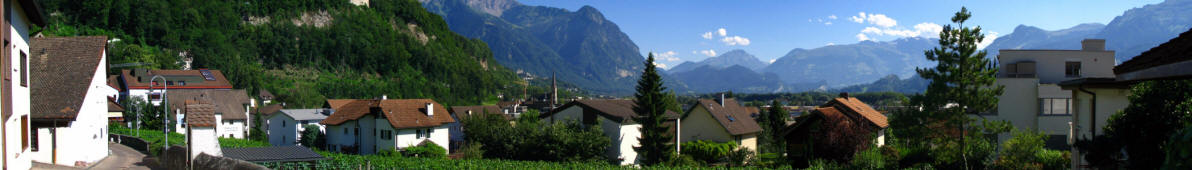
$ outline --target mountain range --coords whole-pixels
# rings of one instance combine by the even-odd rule
[[[996,57],[998,49],[1060,49],[1075,50],[1080,49],[1080,40],[1087,38],[1106,39],[1106,49],[1115,51],[1115,58],[1118,63],[1126,61],[1149,49],[1167,41],[1192,28],[1192,11],[1192,0],[1167,0],[1167,1],[1128,10],[1121,15],[1116,17],[1107,24],[1091,23],[1077,25],[1071,28],[1049,31],[1030,26],[1022,25],[1016,27],[1013,33],[997,38],[991,45],[985,48],[989,53],[988,57]]]
[[[697,68],[705,66],[710,66],[714,68],[726,68],[735,65],[739,65],[754,71],[759,71],[769,64],[762,61],[755,57],[754,55],[750,54],[743,50],[738,49],[727,52],[715,57],[711,57],[697,62],[686,61],[667,70],[670,73],[676,73],[690,71]]]

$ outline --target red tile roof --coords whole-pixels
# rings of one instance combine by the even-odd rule
[[[389,99],[385,100],[367,99],[334,99],[328,100],[328,104],[335,112],[319,123],[327,125],[338,125],[351,120],[355,120],[370,114],[383,114],[391,125],[396,129],[400,129],[438,126],[449,123],[455,122],[446,108],[440,104],[430,99]],[[433,104],[433,116],[428,116],[426,104]]]
[[[888,127],[888,122],[887,117],[882,114],[863,102],[854,97],[842,98],[844,97],[838,97],[821,106],[822,107],[835,107],[843,112],[847,113],[851,113],[860,115],[874,125],[879,127],[884,128]]]
[[[750,115],[748,107],[741,106],[735,99],[726,99],[723,105],[715,100],[709,99],[699,99],[697,107],[703,107],[719,122],[722,127],[732,135],[740,135],[761,132],[762,128],[757,123]],[[690,109],[688,115],[695,109]]]

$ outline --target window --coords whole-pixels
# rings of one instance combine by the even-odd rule
[[[32,135],[31,140],[33,141],[32,146],[32,151],[37,152],[35,151],[39,151],[39,144],[38,140],[39,138],[39,134],[35,132]],[[52,133],[53,131],[51,128],[50,132]]]
[[[393,136],[392,135],[392,131],[388,130],[381,130],[380,133],[381,137],[379,137],[383,140],[392,140]]]
[[[1068,77],[1080,77],[1081,75],[1080,71],[1081,69],[1081,64],[1079,61],[1071,62],[1071,61],[1065,63],[1065,76]]]
[[[21,123],[22,149],[27,149],[30,147],[29,140],[29,125],[28,115],[23,115],[21,118]]]
[[[348,128],[344,128],[343,131],[344,134],[348,134]]]
[[[1040,98],[1040,115],[1070,115],[1074,110],[1070,98]]]
[[[28,87],[28,72],[27,67],[28,69],[27,56],[26,54],[23,50],[20,54],[20,85],[23,87]]]
[[[359,135],[359,128],[353,128],[354,132],[354,135]]]
[[[426,138],[430,138],[430,133],[433,132],[433,129],[416,129],[416,139]]]
[[[419,139],[423,137],[422,131],[423,130],[419,129],[414,130],[416,131],[416,139]]]

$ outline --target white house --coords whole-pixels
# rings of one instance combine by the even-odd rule
[[[218,137],[243,139],[249,135],[249,129],[252,124],[250,114],[247,113],[250,111],[251,100],[246,91],[242,89],[234,89],[230,90],[222,89],[181,89],[179,90],[171,90],[166,93],[171,104],[170,109],[175,111],[175,121],[180,122],[176,124],[175,129],[184,129],[187,124],[182,118],[184,104],[183,101],[190,100],[197,100],[209,103],[215,106],[215,118],[219,126],[215,126]],[[179,130],[179,133],[185,134],[185,131]]]
[[[0,49],[0,64],[0,70],[7,70],[0,72],[2,77],[0,85],[0,107],[0,130],[3,137],[0,152],[0,165],[8,169],[31,169],[31,159],[29,119],[31,96],[30,98],[28,59],[30,53],[29,42],[32,28],[36,25],[45,25],[46,21],[36,3],[31,0],[15,0],[4,4],[0,4],[7,19],[0,23],[0,27],[4,27],[7,31],[0,31],[0,38],[3,38],[6,48]]]
[[[106,78],[107,65],[105,51],[107,38],[99,36],[91,37],[69,37],[35,38],[31,47],[34,51],[33,58],[30,62],[32,71],[30,74],[38,79],[31,80],[32,106],[31,120],[35,130],[31,138],[33,161],[68,166],[87,166],[105,158],[108,154],[107,137],[109,96],[117,93],[108,87]]]
[[[638,164],[637,153],[633,148],[641,145],[638,140],[641,136],[640,129],[642,126],[631,119],[637,115],[632,108],[636,105],[633,100],[575,100],[553,110],[549,113],[542,115],[543,119],[550,122],[559,122],[574,121],[588,125],[592,125],[599,123],[606,136],[611,139],[611,146],[606,150],[606,154],[609,158],[619,160],[620,165]],[[670,119],[663,125],[671,127],[668,133],[674,134],[674,126],[675,120],[678,116],[676,112],[667,111],[666,116]]]
[[[188,125],[185,130],[187,136],[188,152],[191,160],[203,153],[214,156],[222,156],[222,152],[216,131],[218,125],[215,115],[216,106],[204,101],[190,100],[186,100],[184,107],[184,117]]]
[[[192,70],[161,70],[134,69],[130,70],[122,70],[119,76],[114,78],[119,81],[112,83],[118,85],[121,92],[121,100],[132,98],[137,98],[148,100],[155,105],[160,105],[163,99],[161,95],[164,89],[168,93],[183,90],[217,89],[228,90],[234,89],[228,79],[226,79],[220,70],[210,70],[206,69]],[[156,76],[160,76],[166,80],[159,79],[155,82],[150,81]]]
[[[448,113],[445,107],[430,99],[333,99],[327,101],[325,108],[332,108],[335,112],[319,123],[326,125],[327,144],[330,150],[342,152],[364,154],[373,154],[380,150],[398,150],[428,141],[444,147],[450,154],[448,124],[456,122]]]
[[[722,96],[718,100],[704,99],[699,100],[681,119],[680,130],[678,135],[683,142],[702,140],[718,142],[725,142],[732,141],[738,144],[740,148],[747,148],[751,150],[757,151],[757,136],[763,130],[752,117],[751,112],[756,109],[751,110],[741,105],[734,99],[727,99]]]
[[[1068,141],[1071,128],[1072,116],[1077,110],[1075,106],[1082,102],[1074,100],[1074,91],[1070,89],[1064,89],[1058,84],[1064,81],[1085,78],[1113,78],[1114,56],[1114,51],[1107,51],[1104,47],[1105,41],[1098,39],[1086,39],[1081,42],[1083,48],[1079,50],[1038,50],[1034,49],[1000,50],[998,60],[1001,67],[999,71],[996,83],[1005,87],[1003,94],[999,97],[998,108],[981,116],[991,120],[1006,120],[1018,129],[1039,131],[1051,136],[1046,141],[1048,148],[1059,149],[1067,149],[1070,145]],[[1003,134],[998,137],[1003,141],[1011,138],[1010,134]],[[1124,95],[1120,98],[1124,100]]]
[[[318,125],[320,133],[325,133],[325,126],[318,123],[334,112],[330,109],[283,109],[273,113],[269,113],[263,114],[267,120],[265,120],[269,143],[273,146],[286,146],[299,145],[298,142],[306,125]],[[306,146],[310,148],[315,146]]]

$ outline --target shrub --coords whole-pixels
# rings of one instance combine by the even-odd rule
[[[690,155],[678,155],[673,157],[673,159],[669,160],[668,161],[663,163],[665,165],[675,167],[684,167],[697,166],[701,166],[701,162],[700,162],[696,160]]]
[[[1043,169],[1055,170],[1064,169],[1069,169],[1071,164],[1071,155],[1069,151],[1063,151],[1044,149],[1036,153],[1036,157],[1037,161],[1041,163]]]
[[[883,155],[880,149],[876,147],[870,147],[872,148],[856,153],[851,161],[852,168],[863,169],[883,169],[887,168]]]
[[[1192,125],[1189,125],[1173,134],[1171,136],[1166,143],[1164,149],[1167,151],[1164,162],[1162,166],[1163,169],[1192,169],[1192,145],[1189,144],[1192,143]]]
[[[740,148],[728,154],[727,159],[731,166],[741,166],[745,165],[746,161],[752,159],[752,158],[755,153],[756,152],[748,148]]]
[[[318,125],[304,125],[302,131],[302,135],[299,140],[299,143],[303,146],[310,148],[323,148],[326,142],[325,135],[320,129]]]
[[[436,158],[446,158],[446,149],[432,142],[428,142],[423,145],[417,146],[407,147],[403,153],[402,151],[402,155],[409,157],[413,157]]]
[[[682,143],[680,151],[681,155],[686,155],[703,164],[710,164],[724,161],[727,156],[738,146],[735,142],[728,142],[722,143],[700,140]]]
[[[396,150],[391,148],[386,148],[388,149],[382,149],[377,152],[376,155],[381,156],[391,157],[392,156],[402,156]]]
[[[810,166],[805,169],[810,170],[841,170],[848,169],[848,167],[839,164],[834,161],[819,159],[818,159],[810,161]]]
[[[476,142],[472,142],[464,146],[459,149],[459,153],[462,153],[462,158],[465,159],[479,159],[483,158],[483,155],[485,151],[482,149],[482,144]]]

